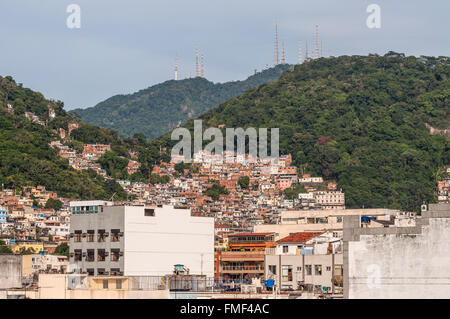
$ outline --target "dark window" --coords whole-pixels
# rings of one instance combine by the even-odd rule
[[[88,271],[87,272],[88,276],[94,276],[94,269],[90,268],[86,270]]]
[[[82,240],[82,231],[80,230],[75,230],[74,233],[74,242],[81,242]]]
[[[147,216],[155,216],[155,210],[153,209],[144,209],[144,215]]]
[[[103,289],[108,289],[108,280],[103,280]]]
[[[95,231],[93,230],[88,230],[87,233],[87,242],[94,242]]]
[[[106,234],[104,229],[102,230],[98,230],[98,242],[105,242],[106,240]]]
[[[82,261],[82,250],[78,249],[74,250],[74,261]]]
[[[120,236],[121,234],[119,229],[112,229],[111,232],[111,242],[119,242],[120,240]]]
[[[97,261],[102,262],[103,260],[104,262],[106,257],[105,254],[105,249],[98,249],[97,252]]]
[[[94,249],[88,249],[87,252],[86,261],[89,262],[94,262],[95,260],[95,253]]]
[[[114,261],[119,261],[120,257],[120,249],[111,249],[111,261],[116,262]]]
[[[98,268],[97,271],[97,275],[105,275],[105,269],[103,268]]]
[[[122,280],[116,280],[116,289],[122,289]]]
[[[288,246],[283,246],[283,253],[288,253]]]

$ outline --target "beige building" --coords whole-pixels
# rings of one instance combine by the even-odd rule
[[[335,236],[342,234],[343,226],[343,220],[344,216],[367,216],[376,217],[377,220],[390,220],[390,216],[398,213],[398,211],[380,208],[378,209],[334,209],[330,210],[326,209],[318,210],[294,211],[285,211],[281,212],[281,221],[277,224],[263,224],[254,226],[254,232],[272,232],[276,234],[276,240],[280,239],[294,233],[301,232],[306,232],[329,231],[336,232]]]

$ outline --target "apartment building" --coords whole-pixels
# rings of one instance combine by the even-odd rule
[[[91,275],[162,276],[171,272],[175,264],[181,264],[190,270],[190,274],[200,274],[212,277],[214,273],[214,219],[209,217],[192,217],[189,209],[179,209],[169,206],[155,207],[98,205],[98,202],[70,202],[73,213],[70,230],[70,258],[71,264],[75,264],[81,272]]]
[[[382,208],[384,209],[341,209],[327,210],[329,209],[315,210],[285,211],[280,212],[280,220],[278,224],[262,224],[254,226],[254,232],[268,232],[275,233],[275,239],[277,240],[287,236],[293,233],[302,232],[332,231],[338,233],[342,233],[343,227],[343,220],[344,216],[370,216],[374,217],[378,220],[390,220],[391,215],[398,213],[398,211],[391,210]]]
[[[342,280],[343,270],[342,239],[334,237],[332,233],[314,232],[302,232],[292,234],[277,241],[275,248],[266,250],[265,259],[265,280],[273,279],[277,289],[287,291],[305,291],[322,294],[341,294],[343,285]]]
[[[258,278],[262,279],[264,276],[264,255],[266,248],[270,248],[275,246],[274,237],[274,233],[237,233],[228,235],[228,251],[219,252],[216,256],[216,278],[221,278],[227,280],[250,280],[254,278]]]
[[[321,205],[322,208],[327,210],[336,209],[345,209],[345,194],[341,191],[319,191],[314,194],[314,195],[316,202]]]

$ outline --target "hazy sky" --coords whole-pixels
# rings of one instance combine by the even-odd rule
[[[318,24],[324,55],[343,55],[377,53],[383,54],[390,50],[413,55],[450,55],[449,26],[450,1],[446,0],[369,0],[311,0],[307,1],[299,0],[144,0],[0,0],[0,75],[10,75],[25,86],[41,92],[47,97],[64,101],[67,109],[90,107],[112,95],[130,93],[173,78],[174,57],[178,54],[182,78],[194,72],[195,46],[205,55],[206,78],[215,82],[243,79],[273,61],[274,24],[278,23],[280,41],[285,40],[287,63],[297,63],[298,40],[312,47],[314,36],[314,25]],[[366,24],[368,4],[377,3],[381,9],[381,29],[369,29]],[[68,5],[73,3],[81,6],[81,29],[69,29],[66,24]]]

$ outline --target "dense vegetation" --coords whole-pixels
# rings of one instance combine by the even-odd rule
[[[160,136],[181,124],[183,124],[190,118],[196,117],[225,101],[241,94],[247,90],[278,79],[282,72],[288,69],[290,65],[280,65],[251,76],[246,80],[215,84],[203,78],[194,78],[176,81],[172,80],[156,85],[132,94],[114,96],[90,108],[84,109],[77,109],[73,111],[85,122],[116,130],[125,136],[132,136],[136,133],[143,133],[149,138],[155,138]]]
[[[450,100],[449,61],[447,57],[406,57],[402,54],[391,52],[383,56],[344,56],[336,58],[323,58],[304,63],[284,73],[277,81],[249,90],[240,97],[232,99],[203,115],[203,128],[214,127],[224,124],[228,127],[280,128],[280,149],[282,153],[291,153],[294,160],[293,164],[309,173],[338,181],[338,185],[346,194],[346,203],[349,208],[366,207],[389,207],[417,211],[423,202],[433,202],[436,198],[437,173],[440,167],[450,164],[450,140],[442,135],[430,135],[425,123],[441,129],[450,127]],[[153,143],[172,146],[174,142],[167,135]],[[194,125],[192,120],[185,125],[191,129]]]
[[[40,93],[24,88],[10,77],[0,77],[0,184],[4,184],[5,187],[18,188],[25,186],[32,186],[43,185],[49,190],[57,192],[61,196],[70,198],[93,199],[108,199],[116,192],[116,198],[126,198],[126,195],[120,186],[113,180],[106,180],[91,170],[79,172],[70,167],[67,160],[58,156],[55,150],[48,146],[50,142],[58,138],[54,129],[62,127],[67,129],[67,124],[74,119],[63,110],[63,103],[47,100]],[[33,123],[24,116],[24,112],[32,112],[38,116],[41,121],[46,122],[47,126]],[[55,110],[56,118],[52,120],[49,117],[49,106]],[[7,112],[7,104],[13,105],[14,114]]]

